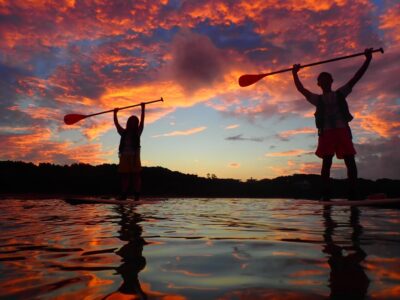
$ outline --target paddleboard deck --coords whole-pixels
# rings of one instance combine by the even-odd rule
[[[87,198],[81,197],[83,198],[64,198],[63,200],[68,203],[73,205],[78,204],[106,204],[127,205],[132,205],[149,204],[153,204],[158,203],[164,199],[158,198],[146,198],[136,201],[132,199],[120,200],[115,199],[93,198]]]
[[[386,198],[382,199],[370,199],[351,201],[344,199],[333,199],[330,201],[314,201],[314,203],[317,203],[326,206],[379,206],[395,206],[400,207],[400,198]]]

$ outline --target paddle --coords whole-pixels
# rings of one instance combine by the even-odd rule
[[[284,72],[290,71],[294,68],[286,68],[288,69],[283,69],[281,70],[268,73],[258,74],[250,74],[242,75],[239,79],[239,84],[241,87],[245,87],[253,84],[265,77],[271,75]],[[326,60],[312,63],[299,66],[301,67],[299,68],[303,68],[317,65],[335,61],[346,59],[358,56],[365,55],[365,52],[362,52],[354,54]],[[375,52],[379,52],[384,53],[384,50],[381,48],[373,50],[372,49],[372,53]]]
[[[70,125],[74,124],[78,122],[83,119],[97,115],[98,115],[115,111],[112,109],[110,110],[109,110],[97,113],[87,115],[75,114],[69,114],[64,116],[64,120],[65,124]],[[163,98],[161,97],[160,99],[146,102],[144,102],[144,104],[148,104],[158,102],[163,102]],[[141,102],[140,104],[136,104],[124,107],[119,108],[119,110],[121,110],[141,105]]]

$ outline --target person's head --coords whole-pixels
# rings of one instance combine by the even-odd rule
[[[138,117],[134,116],[132,116],[128,118],[126,126],[126,130],[133,131],[138,131],[139,121]]]
[[[331,74],[327,72],[324,72],[320,73],[317,79],[317,83],[319,87],[320,86],[323,91],[330,91],[333,82],[333,78]]]

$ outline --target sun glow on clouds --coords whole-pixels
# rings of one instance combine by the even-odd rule
[[[278,134],[279,137],[283,139],[287,139],[293,136],[299,135],[302,134],[314,134],[316,133],[316,129],[314,128],[308,127],[306,128],[302,128],[294,130],[283,131]]]
[[[111,155],[111,152],[104,152],[101,148],[101,144],[95,144],[77,145],[69,141],[61,142],[51,140],[52,134],[51,130],[44,128],[34,127],[29,129],[29,132],[25,131],[22,133],[15,135],[0,135],[0,148],[2,149],[0,157],[1,160],[18,160],[22,158],[34,163],[59,161],[62,163],[69,163],[78,162],[99,164],[105,162],[105,156]]]
[[[280,152],[270,152],[265,154],[266,157],[278,157],[295,156],[301,156],[301,155],[309,153],[309,151],[307,151],[300,149],[294,149],[296,150],[292,150]]]
[[[240,125],[238,124],[231,124],[233,125],[229,125],[225,127],[225,129],[230,130],[230,129],[234,129],[240,127]]]
[[[286,176],[294,174],[319,174],[321,170],[321,162],[301,162],[292,160],[288,160],[286,164],[282,164],[278,166],[269,166],[268,169],[272,172],[274,176]],[[333,163],[331,170],[333,176],[338,177],[343,177],[342,171],[346,168],[343,163]]]
[[[238,163],[232,162],[231,164],[230,162],[228,166],[231,168],[240,168],[240,164]]]
[[[232,161],[239,161],[245,150],[248,157],[258,157],[268,141],[279,147],[280,143],[286,143],[292,150],[268,153],[262,158],[269,163],[273,157],[281,164],[282,172],[300,172],[307,163],[319,163],[316,157],[304,156],[311,143],[316,143],[316,130],[312,127],[314,108],[295,90],[290,72],[267,77],[253,86],[241,89],[236,82],[239,76],[246,73],[267,72],[289,67],[294,63],[306,63],[358,52],[367,47],[379,47],[388,45],[384,55],[375,54],[370,68],[350,96],[349,101],[355,119],[351,125],[356,138],[361,138],[366,147],[377,139],[393,140],[399,133],[399,88],[393,80],[400,71],[398,51],[400,47],[399,2],[387,1],[377,9],[376,2],[365,0],[305,1],[245,0],[185,1],[174,7],[168,1],[112,2],[96,1],[84,2],[70,1],[0,1],[0,17],[3,21],[0,30],[0,101],[0,120],[2,152],[2,159],[7,159],[40,161],[41,157],[57,164],[78,160],[95,164],[107,161],[109,145],[101,139],[113,129],[112,114],[99,116],[82,121],[72,127],[62,124],[63,115],[69,113],[88,114],[164,97],[165,102],[148,105],[146,109],[146,125],[154,126],[153,132],[163,132],[166,118],[179,108],[195,118],[196,108],[203,104],[219,113],[217,130],[211,125],[176,131],[154,136],[167,137],[196,134],[202,132],[209,143],[218,144],[215,135],[221,134],[220,140],[227,143],[223,136],[225,130],[246,128],[246,133],[237,133],[235,142],[244,145],[253,139],[241,136],[267,136],[261,131],[270,126],[270,119],[280,120],[273,124],[276,135],[258,140],[258,145],[250,148],[231,149]],[[320,92],[314,80],[321,70],[332,72],[338,85],[351,78],[362,62],[360,58],[302,70],[300,75],[305,86],[314,92]],[[136,109],[119,112],[121,126],[129,115],[141,113]],[[58,140],[63,134],[74,136],[73,140],[80,140],[80,145]],[[291,166],[284,164],[279,157],[296,157]],[[196,149],[186,149],[185,155],[193,156]],[[225,161],[219,169],[227,170]],[[306,165],[312,170],[318,170],[311,165]],[[15,146],[18,151],[10,150]]]
[[[151,136],[154,138],[162,137],[181,136],[186,136],[196,134],[205,130],[206,130],[207,127],[203,126],[202,127],[198,127],[186,130],[180,131],[173,131],[169,133],[167,133]]]

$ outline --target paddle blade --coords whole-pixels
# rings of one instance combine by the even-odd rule
[[[245,87],[251,85],[255,83],[267,75],[263,74],[258,74],[256,75],[248,74],[246,75],[242,75],[239,79],[239,84],[241,87]]]
[[[87,117],[85,115],[75,114],[67,114],[69,115],[65,115],[64,120],[65,124],[70,125],[74,124],[83,119]]]

